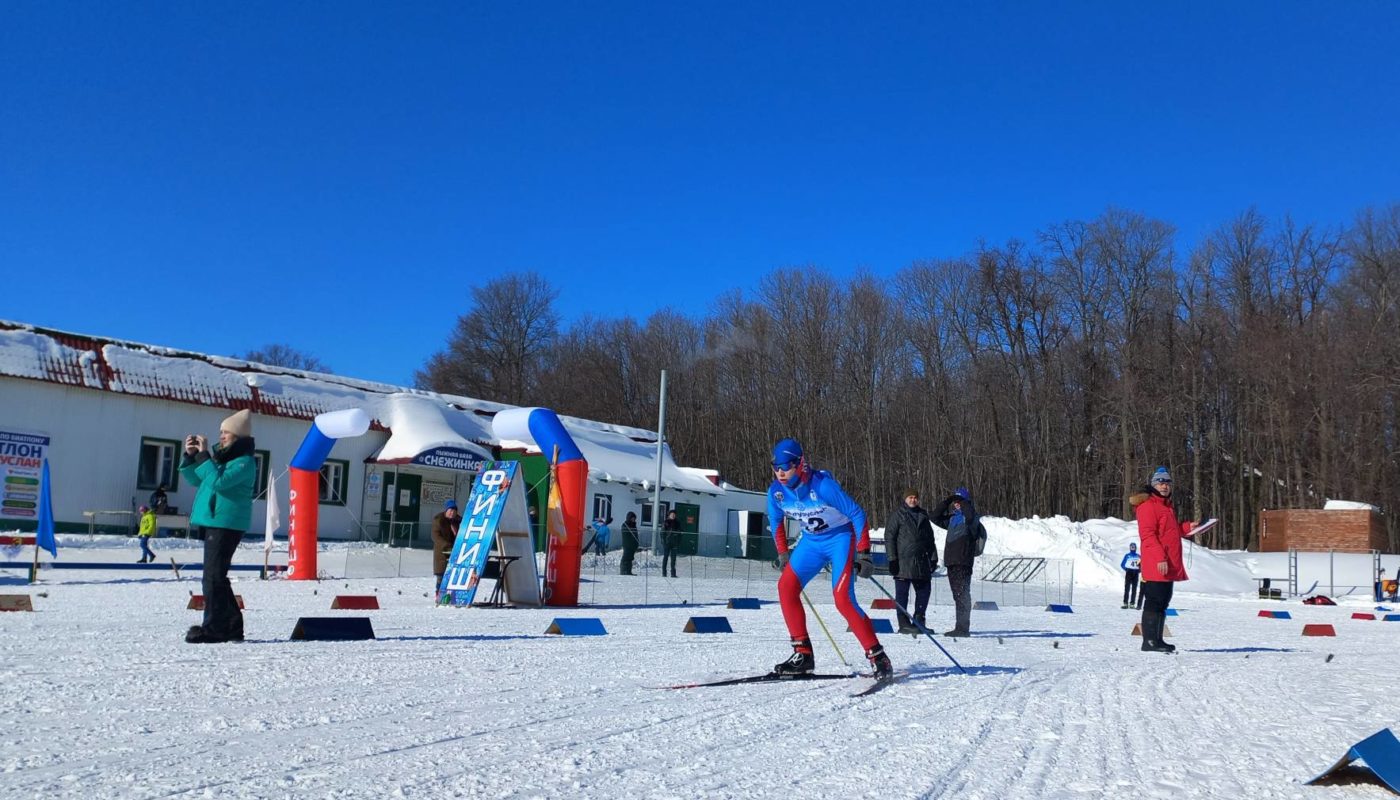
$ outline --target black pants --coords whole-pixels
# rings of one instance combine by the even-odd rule
[[[900,608],[911,611],[913,616],[921,621],[924,619],[931,592],[931,578],[918,579],[894,578],[896,602]],[[908,603],[909,591],[912,586],[914,591],[915,601],[914,607],[911,609]],[[899,612],[902,617],[904,612]]]
[[[1130,606],[1135,604],[1138,590],[1140,570],[1129,569],[1125,571],[1125,584],[1123,601],[1123,605]]]
[[[667,565],[669,562],[669,574],[673,577],[677,577],[677,564],[679,553],[679,546],[667,546],[662,559],[662,576],[667,576]]]
[[[221,528],[203,527],[204,541],[202,587],[205,600],[205,606],[202,626],[208,635],[226,638],[243,638],[243,616],[228,577],[232,558],[243,536],[243,531]]]
[[[1173,594],[1174,582],[1168,581],[1143,581],[1140,590],[1143,600],[1143,613],[1151,613],[1164,614],[1169,606]]]
[[[968,631],[970,627],[970,615],[972,603],[970,594],[973,569],[973,565],[947,565],[947,572],[950,588],[954,598],[956,619],[954,628],[959,631]]]
[[[623,547],[620,565],[620,574],[625,575],[629,575],[633,573],[634,559],[637,547],[635,543],[629,541],[625,541]]]

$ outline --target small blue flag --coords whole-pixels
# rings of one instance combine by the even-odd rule
[[[57,558],[57,547],[51,497],[49,462],[45,458],[42,463],[42,469],[38,516],[38,525],[36,535],[36,546],[48,550],[53,557]]]

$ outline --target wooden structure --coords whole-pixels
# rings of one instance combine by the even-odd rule
[[[1259,533],[1259,552],[1285,552],[1291,549],[1303,551],[1320,552],[1332,550],[1358,552],[1373,550],[1387,553],[1389,541],[1384,520],[1379,512],[1373,509],[1348,510],[1294,509],[1266,510],[1260,512]]]

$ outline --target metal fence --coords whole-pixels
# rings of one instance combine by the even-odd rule
[[[691,534],[690,546],[683,546],[676,560],[676,578],[662,572],[662,554],[652,549],[650,531],[641,533],[643,547],[634,556],[631,575],[621,575],[621,537],[616,531],[600,555],[596,547],[581,555],[579,602],[590,605],[696,605],[725,604],[730,598],[743,597],[776,602],[779,573],[775,562],[766,558],[746,557],[736,535]],[[1002,606],[1037,606],[1073,602],[1074,565],[1071,560],[1033,558],[1033,567],[1023,564],[1012,570],[1005,561],[1018,556],[988,553],[976,561],[972,586],[973,601],[993,601]],[[320,553],[317,568],[328,578],[356,578],[431,577],[431,553],[425,549],[368,546]],[[832,604],[830,572],[825,570],[808,582],[807,595],[817,604]],[[953,596],[942,572],[932,582],[932,605],[953,605]],[[857,581],[857,595],[863,604],[884,594],[864,581]],[[881,566],[875,578],[893,591],[893,581]],[[542,572],[543,556],[536,554]]]

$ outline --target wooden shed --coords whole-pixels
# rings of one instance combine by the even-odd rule
[[[1325,510],[1317,509],[1289,509],[1271,510],[1265,509],[1260,512],[1259,552],[1282,552],[1291,549],[1316,552],[1334,550],[1355,552],[1368,550],[1387,551],[1389,542],[1384,520],[1379,511],[1372,509]]]

